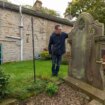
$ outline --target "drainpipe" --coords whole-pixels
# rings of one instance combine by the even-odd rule
[[[21,46],[21,52],[20,50],[21,54],[20,52],[21,56],[21,62],[23,59],[23,20],[22,11],[22,7],[21,4],[19,9],[20,15],[20,27],[19,25],[20,32],[21,44],[20,42]]]

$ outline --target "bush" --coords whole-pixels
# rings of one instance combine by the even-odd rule
[[[44,50],[45,51],[42,51],[40,55],[41,57],[41,59],[46,60],[50,60],[51,59],[51,55],[50,57],[49,52]]]
[[[58,87],[55,83],[51,83],[51,82],[47,84],[46,89],[46,93],[50,96],[51,96],[55,95],[58,91]]]
[[[7,74],[6,76],[2,69],[1,67],[0,70],[0,99],[4,97],[6,95],[7,91],[7,87],[9,80],[9,76]]]
[[[36,82],[31,85],[32,86],[27,89],[31,92],[35,92],[35,94],[37,94],[41,93],[45,91],[45,86],[46,88],[47,81],[41,80],[36,80]]]

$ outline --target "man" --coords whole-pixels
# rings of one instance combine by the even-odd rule
[[[50,37],[48,49],[49,49],[49,54],[51,54],[52,58],[52,76],[58,76],[58,74],[60,67],[62,55],[65,53],[65,41],[67,37],[68,39],[68,34],[64,33],[63,31],[62,33],[62,27],[60,25],[56,25],[55,28],[55,33],[54,31]]]

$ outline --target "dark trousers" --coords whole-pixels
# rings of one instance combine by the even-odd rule
[[[61,60],[62,56],[60,55],[52,55],[52,73],[53,77],[55,74],[57,76],[60,68]]]

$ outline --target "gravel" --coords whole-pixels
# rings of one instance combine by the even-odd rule
[[[89,101],[89,97],[84,94],[80,92],[75,90],[66,84],[65,83],[61,85],[60,85],[58,94],[52,97],[50,97],[45,93],[39,94],[39,95],[28,100],[28,102],[23,102],[25,103],[20,105],[86,105]]]

